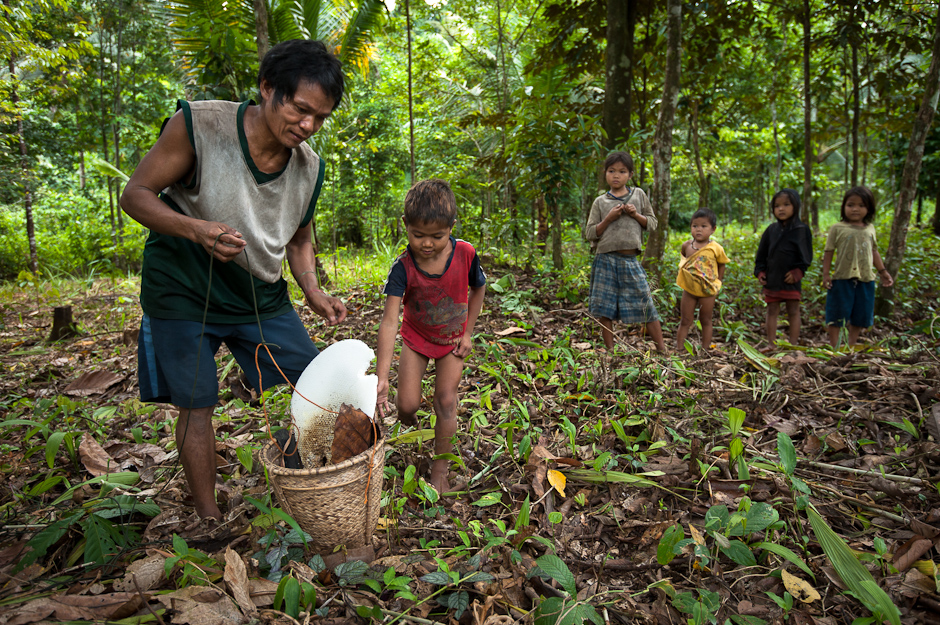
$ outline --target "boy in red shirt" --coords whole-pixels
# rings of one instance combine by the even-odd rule
[[[486,278],[475,250],[469,243],[454,238],[451,233],[456,219],[456,201],[447,181],[432,179],[416,183],[406,195],[403,219],[409,245],[394,263],[383,289],[387,297],[378,336],[377,370],[378,380],[377,406],[383,418],[388,410],[389,375],[402,304],[404,309],[401,331],[403,341],[399,362],[397,400],[398,416],[403,423],[412,425],[421,402],[421,381],[430,359],[435,359],[436,374],[433,404],[435,415],[435,456],[451,453],[457,426],[457,392],[463,369],[464,359],[471,353],[473,328],[483,305]],[[436,457],[432,463],[430,481],[440,494],[450,491],[447,459]]]

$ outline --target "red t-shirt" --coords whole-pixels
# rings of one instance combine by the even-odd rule
[[[404,308],[401,333],[404,342],[414,351],[430,358],[437,359],[451,353],[458,344],[466,329],[468,313],[468,287],[480,287],[486,283],[475,249],[467,242],[452,238],[453,251],[443,273],[439,275],[430,275],[418,268],[409,248],[396,260],[383,291],[387,295],[402,295]]]

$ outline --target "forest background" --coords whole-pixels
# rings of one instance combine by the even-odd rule
[[[399,248],[401,199],[414,178],[443,177],[453,184],[461,207],[458,234],[496,257],[532,258],[524,249],[546,245],[555,269],[563,268],[566,242],[582,250],[578,235],[592,200],[603,187],[598,165],[609,148],[628,149],[637,161],[636,183],[652,195],[657,212],[672,229],[683,230],[696,207],[713,207],[723,224],[736,222],[759,232],[767,221],[770,195],[783,186],[799,189],[804,198],[804,215],[819,233],[819,216],[837,212],[843,190],[854,183],[872,187],[884,215],[900,207],[898,245],[892,232],[889,268],[898,272],[908,222],[940,224],[940,132],[921,122],[922,165],[901,203],[902,172],[920,108],[936,108],[936,78],[928,75],[938,4],[806,0],[798,3],[672,2],[674,22],[667,20],[667,3],[641,0],[444,2],[261,1],[189,0],[184,2],[5,0],[0,15],[3,59],[0,158],[0,278],[70,276],[138,271],[146,232],[120,212],[117,201],[123,181],[153,142],[178,99],[255,98],[258,59],[271,43],[295,37],[324,38],[345,61],[349,85],[345,100],[313,143],[328,162],[328,182],[318,206],[316,224],[319,251],[354,255]],[[665,227],[649,241],[646,263],[654,269],[665,253]]]

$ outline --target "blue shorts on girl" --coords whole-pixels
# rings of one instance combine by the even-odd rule
[[[827,295],[826,306],[826,324],[844,327],[847,323],[860,328],[867,328],[873,325],[874,317],[875,281],[864,282],[854,279],[832,280],[832,286]]]

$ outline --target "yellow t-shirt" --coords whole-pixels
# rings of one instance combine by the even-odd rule
[[[710,297],[715,295],[721,290],[722,282],[718,276],[718,266],[731,262],[721,245],[713,241],[709,241],[704,247],[696,251],[688,257],[682,256],[680,260],[676,284],[695,297]]]
[[[873,264],[873,253],[876,248],[876,233],[873,225],[869,224],[858,226],[843,222],[836,222],[829,230],[825,247],[826,252],[835,251],[834,259],[831,268],[831,278],[840,280],[857,279],[862,282],[870,282],[875,280],[876,276]]]

